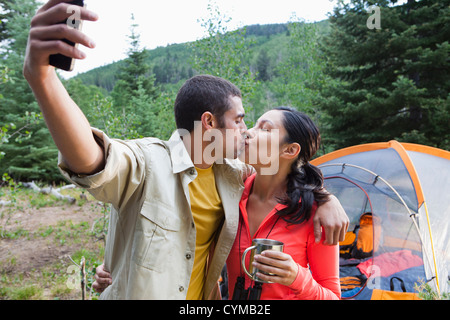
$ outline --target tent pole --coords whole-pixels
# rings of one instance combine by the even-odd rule
[[[427,219],[427,222],[430,235],[431,248],[433,256],[434,265],[435,269],[436,279],[437,288],[439,296],[440,296],[440,289],[438,276],[436,259],[435,254],[433,239],[431,231],[431,227],[429,217],[426,201],[424,201],[424,207]]]
[[[400,200],[406,209],[416,228],[421,243],[423,248],[425,247],[423,239],[420,230],[419,226],[417,224],[415,217],[418,213],[412,213],[402,197],[400,195],[386,180],[372,171],[360,166],[346,163],[331,163],[333,164],[328,164],[318,165],[319,168],[323,167],[334,166],[342,166],[342,173],[346,166],[357,168],[365,171],[375,176],[388,186],[396,195]],[[439,297],[440,295],[439,283],[438,279],[437,268],[435,257],[433,242],[432,243],[431,229],[429,229],[433,256],[435,275],[436,286],[438,291]],[[431,261],[426,250],[422,250],[425,254],[430,270],[433,270]],[[425,201],[424,201],[426,216],[427,214],[427,220],[429,228],[431,227],[429,223],[427,207]]]

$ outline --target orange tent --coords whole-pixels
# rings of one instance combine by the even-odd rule
[[[380,292],[414,292],[414,285],[421,281],[429,283],[437,293],[449,292],[450,248],[450,152],[421,145],[391,141],[383,143],[364,144],[335,151],[313,160],[312,163],[320,168],[324,175],[326,188],[337,196],[347,213],[351,222],[349,233],[354,232],[355,236],[347,238],[347,243],[340,243],[347,255],[342,255],[340,268],[343,298],[362,299],[377,299],[381,297]],[[370,234],[373,250],[368,257],[352,256],[350,247],[357,245],[361,216],[368,212],[373,214],[373,230]],[[406,298],[408,293],[397,297]]]

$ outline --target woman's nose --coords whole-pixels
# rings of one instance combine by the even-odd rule
[[[254,136],[254,129],[253,128],[246,130],[247,131],[243,134],[245,134],[247,138],[253,138]]]

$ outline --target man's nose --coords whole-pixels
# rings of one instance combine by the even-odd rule
[[[241,126],[240,131],[242,135],[246,135],[247,129],[247,127],[245,123],[243,121]]]

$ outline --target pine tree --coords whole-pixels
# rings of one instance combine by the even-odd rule
[[[13,178],[17,180],[27,180],[32,179],[54,181],[63,179],[57,167],[57,157],[58,153],[44,122],[40,116],[40,111],[31,90],[22,75],[23,62],[31,18],[37,10],[38,4],[36,0],[9,0],[1,3],[2,20],[0,60],[8,72],[8,81],[0,85],[0,94],[2,98],[0,105],[0,124],[3,128],[7,124],[11,128],[24,129],[1,145],[1,151],[4,155],[0,162],[0,172],[9,174]]]
[[[261,81],[266,81],[270,80],[271,76],[270,71],[271,73],[271,61],[269,56],[268,55],[267,49],[263,48],[259,53],[257,58],[256,65],[258,74],[257,75],[257,79]]]
[[[120,108],[125,107],[125,108],[129,107],[129,102],[133,96],[138,91],[140,86],[149,97],[154,98],[157,96],[157,90],[154,83],[155,81],[155,76],[151,71],[151,67],[147,64],[148,56],[148,52],[145,48],[141,50],[140,36],[137,31],[138,25],[134,21],[134,15],[132,15],[131,33],[129,36],[130,47],[128,51],[128,57],[120,69],[117,81],[111,94],[114,101],[114,105]]]
[[[449,63],[450,15],[450,0],[438,1],[425,0],[419,1],[409,0],[406,4],[394,6],[397,0],[371,1],[353,0],[348,3],[341,2],[335,9],[330,19],[332,31],[325,40],[325,49],[328,59],[328,73],[330,77],[324,90],[319,105],[328,115],[328,125],[324,139],[338,148],[366,142],[387,141],[392,139],[430,145],[446,149],[450,149],[450,139],[448,129],[450,109],[450,67]],[[369,10],[369,6],[376,6],[380,9],[378,18],[373,16],[375,11]],[[371,23],[375,17],[380,24],[378,29]]]

